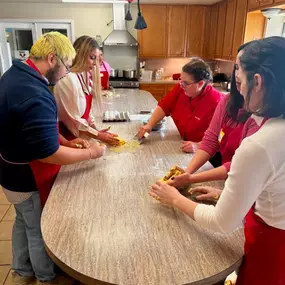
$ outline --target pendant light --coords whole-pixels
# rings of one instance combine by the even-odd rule
[[[130,12],[131,4],[131,2],[134,0],[128,0],[128,10],[126,15],[125,18],[126,21],[132,21],[132,16]]]
[[[135,26],[134,28],[138,30],[142,30],[147,28],[147,25],[144,19],[144,18],[141,13],[140,8],[140,1],[138,0],[138,16],[136,21]]]

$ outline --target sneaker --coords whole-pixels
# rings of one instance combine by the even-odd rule
[[[32,275],[32,277],[24,277],[15,272],[13,272],[12,275],[12,285],[25,285],[34,284],[32,283],[36,280],[35,279]]]
[[[38,280],[36,285],[73,285],[75,282],[75,280],[67,275],[59,275],[53,280],[43,282],[39,280]]]

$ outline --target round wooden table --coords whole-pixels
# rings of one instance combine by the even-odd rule
[[[202,228],[184,214],[175,209],[164,206],[148,195],[150,185],[163,176],[175,164],[185,168],[192,156],[180,152],[181,139],[172,120],[168,119],[165,129],[160,132],[152,133],[148,140],[137,149],[120,152],[108,151],[105,157],[96,160],[83,162],[78,164],[62,167],[43,212],[42,219],[42,230],[44,242],[51,257],[62,269],[85,284],[155,285],[212,284],[222,280],[240,265],[243,253],[243,230],[239,229],[229,235],[216,234]],[[132,114],[155,108],[156,102],[149,92],[135,90],[119,90],[120,97],[109,98],[105,100],[109,106],[128,109]],[[135,135],[141,123],[139,120],[125,123],[102,124],[97,117],[99,126],[113,125],[111,130],[127,140]],[[208,184],[221,187],[221,183],[216,182]],[[202,168],[207,169],[211,165],[206,165]]]

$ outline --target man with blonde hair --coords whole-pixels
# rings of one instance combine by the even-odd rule
[[[12,66],[2,77],[0,81],[0,131],[1,135],[0,146],[0,184],[9,201],[14,205],[16,212],[16,217],[13,229],[12,239],[13,253],[13,285],[20,285],[31,284],[35,281],[39,284],[73,284],[72,280],[64,276],[57,277],[55,271],[55,265],[45,251],[40,226],[42,208],[47,198],[60,167],[59,165],[71,164],[85,160],[98,158],[104,154],[106,148],[95,143],[91,144],[81,139],[69,142],[58,134],[57,117],[57,108],[54,96],[48,88],[48,84],[54,84],[68,73],[72,60],[75,56],[75,51],[66,36],[56,32],[51,32],[41,36],[31,49],[29,59],[24,62],[15,60]]]

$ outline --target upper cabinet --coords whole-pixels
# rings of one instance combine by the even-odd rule
[[[206,21],[206,7],[192,6],[188,6],[187,17],[188,17],[187,24],[187,42],[186,55],[189,56],[201,56],[203,55],[204,47],[205,25]]]
[[[204,49],[204,56],[208,58],[215,58],[216,56],[216,47],[217,33],[218,13],[218,4],[216,4],[208,8],[207,16],[206,19],[206,23]]]
[[[232,55],[232,50],[234,33],[235,23],[236,8],[237,0],[227,0],[226,18],[225,25],[225,30],[223,48],[222,57],[226,59],[231,59]]]
[[[216,49],[216,57],[218,58],[222,58],[223,53],[223,49],[225,37],[224,38],[225,34],[226,18],[226,16],[227,2],[225,1],[218,3],[218,21],[217,30]]]
[[[283,2],[284,4],[284,0],[280,1],[281,0],[248,0],[248,10],[257,10],[261,8],[269,6],[275,3],[279,3]]]
[[[168,7],[165,5],[142,5],[141,8],[144,17],[148,27],[144,30],[138,31],[139,53],[139,57],[148,57],[152,58],[161,57],[167,57],[167,29],[168,11]]]
[[[186,25],[185,25],[187,18],[187,6],[176,6],[172,5],[174,6],[169,6],[168,27],[168,57],[184,57],[185,55],[186,43],[185,38],[186,40]]]
[[[233,35],[233,41],[232,48],[231,59],[235,60],[239,46],[243,43],[244,43],[244,37],[246,24],[247,10],[247,0],[236,0],[236,8],[235,23]]]

